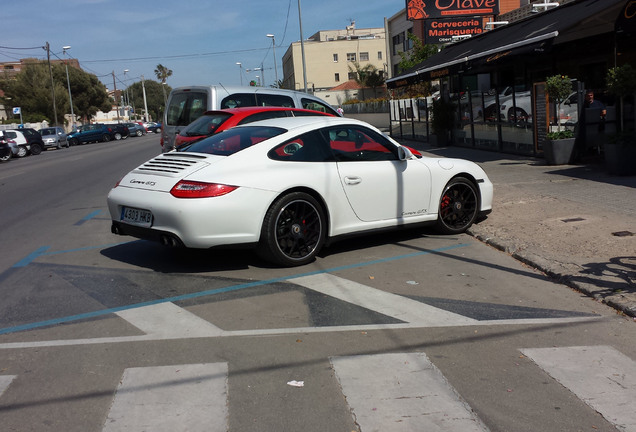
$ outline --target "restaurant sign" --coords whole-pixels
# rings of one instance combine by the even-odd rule
[[[456,16],[499,15],[499,0],[406,0],[407,18],[413,20],[435,18],[446,18]]]
[[[473,36],[478,35],[484,32],[482,19],[480,17],[476,18],[460,18],[438,19],[432,19],[426,20],[425,44],[441,44],[448,43],[452,41],[453,36]]]

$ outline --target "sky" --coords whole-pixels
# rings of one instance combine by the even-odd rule
[[[2,31],[0,38],[0,63],[31,57],[46,59],[46,52],[42,47],[49,43],[52,59],[68,56],[78,59],[83,70],[96,75],[109,89],[113,88],[113,72],[118,90],[144,78],[157,80],[154,70],[161,64],[174,72],[167,82],[171,87],[194,85],[239,85],[242,76],[244,84],[260,75],[266,85],[273,85],[275,78],[273,41],[266,34],[274,34],[276,60],[279,79],[283,78],[281,58],[291,44],[300,40],[299,0],[128,0],[22,0],[3,2],[0,12]],[[405,0],[300,0],[303,35],[305,39],[319,31],[343,29],[354,20],[357,28],[384,27],[384,17],[389,18],[405,8]],[[63,46],[71,46],[64,55]],[[263,71],[253,71],[262,65]]]

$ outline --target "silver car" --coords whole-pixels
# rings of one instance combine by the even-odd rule
[[[67,136],[63,128],[59,127],[49,127],[38,130],[42,137],[45,147],[48,148],[54,147],[58,149],[64,147],[68,148],[69,144],[67,138]]]

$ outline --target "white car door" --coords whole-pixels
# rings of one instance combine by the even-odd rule
[[[359,126],[347,126],[329,128],[330,147],[336,158],[341,183],[351,207],[359,219],[367,222],[398,219],[424,215],[431,212],[430,206],[431,186],[430,172],[424,164],[415,159],[399,160],[396,146],[384,137],[372,130]]]

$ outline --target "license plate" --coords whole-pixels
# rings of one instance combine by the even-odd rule
[[[152,224],[152,215],[151,211],[139,209],[127,207],[123,207],[121,215],[121,221],[127,223],[141,226],[146,227],[150,227]]]

